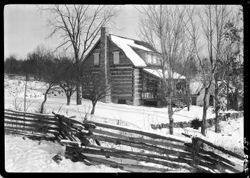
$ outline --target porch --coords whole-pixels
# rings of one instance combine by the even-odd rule
[[[142,81],[141,100],[141,104],[143,105],[156,106],[158,107],[162,105],[162,98],[160,90],[161,90],[162,83],[159,69],[143,69],[142,74]],[[175,73],[173,80],[174,84],[173,91],[173,100],[176,104],[179,100],[183,100],[186,93],[186,81],[185,77],[180,75],[180,74]]]

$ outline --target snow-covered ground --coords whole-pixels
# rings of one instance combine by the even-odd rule
[[[179,129],[175,129],[175,132],[191,134],[190,135],[198,136],[216,145],[221,146],[226,149],[242,155],[244,155],[244,119],[242,116],[241,118],[235,119],[231,119],[227,121],[220,121],[219,126],[220,124],[221,132],[219,133],[215,133],[215,129],[214,126],[207,128],[206,133],[206,137],[205,137],[200,133],[200,129],[196,130],[191,128]]]
[[[74,163],[67,159],[63,158],[59,165],[51,159],[53,156],[59,152],[63,153],[63,148],[53,143],[43,142],[39,146],[37,142],[26,139],[27,140],[23,140],[22,137],[6,136],[6,171],[20,171],[18,170],[29,171],[57,171],[61,172],[78,171],[84,172],[87,171],[112,171],[103,167],[89,167],[81,163]],[[122,104],[106,103],[98,102],[96,108],[95,116],[88,119],[98,122],[102,122],[110,124],[120,125],[149,132],[165,135],[169,133],[168,128],[158,129],[155,130],[151,128],[151,124],[155,124],[168,123],[168,113],[167,108],[159,108],[140,106],[133,106]],[[230,150],[238,153],[243,154],[243,132],[244,118],[234,119],[236,120],[220,121],[221,133],[214,133],[214,128],[208,128],[205,139]],[[72,98],[70,107],[66,105],[66,97],[62,95],[55,96],[53,94],[49,96],[44,108],[50,115],[52,111],[69,116],[76,116],[75,119],[80,121],[84,119],[85,114],[90,112],[91,108],[91,103],[87,100],[83,100],[83,105],[75,105],[75,95]],[[5,108],[12,109],[23,109],[24,82],[20,80],[10,80],[5,78],[4,82],[5,86],[4,90],[5,94]],[[33,112],[37,111],[42,101],[45,88],[45,84],[40,82],[30,81],[28,84],[27,96],[28,112]],[[202,119],[202,107],[196,106],[191,106],[188,112],[186,107],[182,110],[174,113],[174,122],[190,121],[195,118]],[[174,135],[177,137],[185,137],[180,133],[187,133],[200,136],[204,138],[198,131],[190,128],[174,128]],[[210,107],[207,114],[207,118],[213,118],[214,114],[211,107]],[[36,160],[37,163],[30,164]],[[113,169],[114,172],[119,170]],[[32,161],[26,161],[30,159]]]
[[[244,119],[242,116],[241,118],[229,120],[227,121],[221,121],[220,124],[221,129],[221,133],[218,134],[214,132],[214,126],[210,128],[208,128],[207,135],[208,141],[209,141],[217,145],[224,147],[224,148],[240,154],[242,155],[244,154],[243,150],[244,146]]]
[[[54,143],[46,141],[41,141],[41,142],[32,140],[19,136],[5,135],[5,170],[8,172],[124,172],[123,170],[111,168],[103,165],[88,166],[81,162],[72,162],[71,160],[64,157],[65,147],[58,144],[59,143]],[[52,158],[56,155],[61,155],[62,160],[57,164]]]

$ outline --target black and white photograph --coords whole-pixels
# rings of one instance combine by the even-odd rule
[[[244,134],[244,27],[243,17],[245,10],[241,4],[209,4],[205,5],[185,4],[115,4],[82,4],[8,4],[3,7],[4,51],[4,167],[5,174],[12,173],[161,173],[248,173],[248,157],[245,151],[249,145]]]

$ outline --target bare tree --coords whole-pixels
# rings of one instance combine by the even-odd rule
[[[73,48],[75,63],[77,67],[76,72],[77,76],[76,80],[78,80],[76,90],[77,94],[76,101],[78,105],[81,105],[82,92],[80,82],[81,73],[80,66],[83,59],[86,53],[91,47],[97,38],[98,37],[98,33],[101,27],[107,24],[111,19],[111,18],[115,16],[116,12],[113,6],[99,5],[56,5],[52,6],[43,9],[49,11],[52,16],[48,21],[50,26],[52,30],[50,36],[58,35],[61,41],[60,45],[56,49],[56,50],[61,47],[66,46],[66,50],[71,47]]]
[[[67,101],[67,105],[70,105],[71,96],[73,95],[76,90],[76,85],[75,74],[74,72],[76,67],[73,62],[70,58],[64,55],[62,57],[62,54],[59,58],[58,65],[58,74],[59,72],[58,82],[57,82],[60,88],[62,89],[66,96]]]
[[[192,79],[194,79],[198,72],[197,65],[195,59],[196,58],[192,55],[188,55],[187,58],[184,59],[182,65],[183,65],[182,69],[182,73],[185,75],[186,79],[186,91],[183,97],[185,98],[185,102],[187,106],[187,110],[190,111],[191,100],[191,96],[190,85]]]
[[[92,104],[91,116],[93,113],[94,115],[95,109],[95,105],[96,107],[97,102],[106,96],[109,95],[110,91],[110,85],[107,85],[104,79],[104,77],[105,75],[103,71],[94,72],[88,69],[84,71],[84,74],[81,81],[82,81],[81,83],[83,87],[83,90],[85,94],[84,97],[87,99],[91,100]]]
[[[44,95],[44,99],[41,104],[40,111],[38,112],[43,113],[44,111],[44,106],[47,100],[47,98],[48,94],[49,94],[56,90],[59,78],[58,71],[58,65],[55,63],[57,62],[56,60],[49,50],[48,50],[43,47],[39,46],[33,53],[28,54],[28,62],[30,62],[30,64],[34,64],[32,66],[32,73],[35,79],[42,82],[45,82],[46,86],[46,89]]]
[[[194,14],[189,13],[189,17],[191,22],[191,29],[186,30],[191,34],[196,55],[199,65],[201,72],[203,86],[205,91],[203,101],[203,107],[202,126],[201,133],[205,136],[206,123],[206,119],[208,104],[208,96],[211,86],[214,81],[215,85],[215,110],[216,116],[215,120],[216,122],[215,127],[215,131],[218,132],[218,81],[217,68],[218,64],[221,59],[222,55],[223,38],[225,31],[224,26],[229,15],[229,11],[227,6],[219,5],[209,5],[202,7],[198,13],[199,19],[200,20],[195,22],[194,18]],[[198,41],[202,39],[206,42],[205,46],[207,47],[207,58],[201,58],[200,55],[201,51],[200,50]],[[202,25],[200,32],[196,22]],[[199,36],[199,31],[202,35],[204,36]]]
[[[189,17],[194,17],[193,16],[195,12],[195,7],[193,6],[186,6],[185,9],[185,16],[187,16],[188,18],[188,20],[186,20],[185,27],[185,33],[186,37],[185,44],[185,48],[182,49],[182,60],[180,61],[181,67],[176,67],[180,73],[184,74],[186,78],[186,86],[185,99],[187,106],[188,112],[190,109],[191,100],[191,96],[190,85],[191,79],[195,79],[194,78],[197,74],[198,73],[197,62],[195,59],[195,49],[191,34],[190,33],[190,29],[192,26],[192,22]]]
[[[185,7],[160,5],[158,6],[153,5],[151,6],[141,7],[140,11],[143,15],[141,19],[141,34],[142,38],[150,44],[156,51],[160,55],[161,67],[162,77],[163,75],[161,93],[165,102],[168,103],[168,108],[169,126],[170,134],[173,134],[173,111],[172,104],[174,84],[173,81],[173,74],[175,70],[175,65],[176,61],[181,60],[183,56],[182,52],[185,47],[185,38],[184,27],[186,22],[185,15]]]

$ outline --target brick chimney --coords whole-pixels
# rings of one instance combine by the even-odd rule
[[[110,78],[109,61],[109,55],[108,48],[109,50],[108,43],[108,33],[105,27],[101,27],[101,37],[100,42],[101,42],[100,59],[100,67],[103,72],[104,72],[105,76],[104,77],[105,83],[110,89]],[[111,102],[111,91],[109,91],[107,96],[103,99],[102,100],[103,102],[107,102],[107,103]]]

